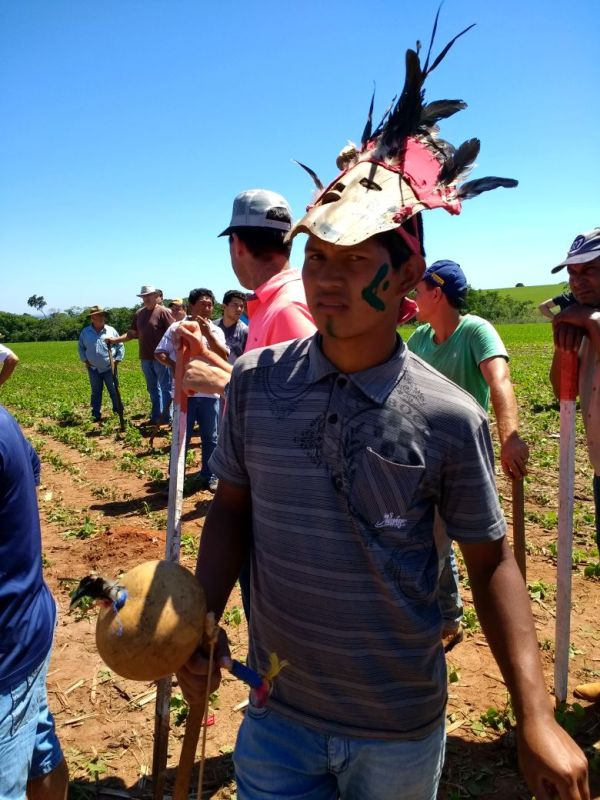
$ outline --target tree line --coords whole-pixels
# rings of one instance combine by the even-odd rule
[[[3,341],[12,342],[51,341],[77,340],[83,327],[91,322],[86,310],[79,307],[74,307],[64,310],[50,309],[43,318],[27,314],[15,314],[8,312],[0,311],[0,333]],[[115,307],[107,309],[106,321],[121,334],[129,329],[134,315],[139,306],[132,307]],[[213,319],[222,315],[222,305],[217,303],[213,312]]]
[[[0,333],[5,341],[12,342],[77,340],[81,330],[90,320],[86,310],[79,307],[74,307],[64,310],[50,309],[43,318],[27,314],[13,314],[9,312],[0,312]],[[534,305],[526,301],[520,301],[500,294],[494,290],[478,290],[469,288],[466,303],[466,311],[479,315],[494,323],[527,322],[542,321]],[[133,316],[139,306],[133,307],[114,307],[107,310],[107,322],[115,328],[119,333],[123,333],[130,327]],[[222,313],[222,306],[216,303],[212,318],[220,317]],[[42,311],[39,301],[46,305],[42,298],[34,295],[30,300],[37,300],[39,305],[28,303]]]

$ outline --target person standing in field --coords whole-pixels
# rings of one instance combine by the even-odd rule
[[[319,331],[305,338],[247,352],[234,364],[223,428],[211,464],[220,481],[202,530],[196,572],[208,605],[220,617],[245,559],[251,558],[252,613],[249,623],[249,666],[265,675],[275,655],[289,663],[275,678],[269,695],[252,691],[234,750],[238,800],[300,800],[434,800],[444,759],[447,676],[440,636],[442,620],[437,598],[438,556],[433,532],[436,509],[462,548],[479,617],[512,699],[517,719],[519,762],[532,793],[545,800],[589,800],[586,757],[556,721],[544,681],[528,594],[505,534],[506,527],[497,497],[487,414],[469,395],[409,351],[396,332],[402,301],[421,279],[425,267],[421,210],[438,207],[458,215],[462,200],[515,181],[492,177],[460,182],[480,150],[476,139],[456,148],[440,139],[436,122],[465,107],[461,100],[441,100],[424,106],[423,91],[430,53],[422,66],[417,51],[407,51],[407,79],[397,101],[374,129],[370,111],[360,145],[337,161],[340,172],[319,194],[289,235],[308,234],[302,275],[307,302]],[[218,683],[219,663],[227,650],[223,631],[211,676],[205,651],[195,654],[177,676],[188,701],[197,706]]]
[[[181,298],[177,298],[170,301],[168,305],[171,312],[173,318],[175,322],[181,321],[186,318],[187,314],[184,302]]]
[[[507,351],[495,328],[487,320],[472,314],[462,314],[468,290],[467,280],[460,266],[455,261],[443,260],[434,263],[427,269],[416,288],[417,320],[423,324],[418,327],[406,343],[409,349],[474,397],[487,413],[491,401],[495,413],[500,444],[500,459],[503,470],[509,478],[520,479],[525,475],[529,452],[527,446],[518,433],[518,408],[509,372]],[[458,569],[455,555],[446,536],[441,535],[441,551],[449,553],[442,559],[443,566],[440,578],[440,601],[444,622],[442,637],[447,651],[459,643],[463,635],[461,624],[463,609],[460,595]]]
[[[217,487],[217,480],[209,466],[210,458],[216,446],[218,436],[219,414],[219,393],[209,392],[194,392],[188,398],[186,438],[186,452],[190,444],[196,424],[199,428],[202,452],[202,461],[199,475],[202,487],[214,493]],[[222,359],[227,359],[229,352],[222,329],[211,320],[215,299],[211,289],[199,288],[191,291],[188,298],[188,320],[196,322],[200,328],[203,346]],[[182,322],[175,322],[165,332],[155,351],[155,358],[173,372],[175,368],[176,356],[174,337]]]
[[[141,367],[146,381],[147,390],[151,401],[151,410],[150,423],[154,425],[171,423],[171,376],[167,367],[155,360],[154,353],[161,338],[173,321],[171,311],[158,302],[159,296],[153,285],[143,285],[138,296],[142,299],[143,307],[136,311],[129,330],[123,335],[116,337],[108,337],[106,341],[111,345],[137,338],[139,342],[139,355]]]
[[[243,292],[236,290],[230,290],[225,293],[222,301],[223,311],[223,316],[214,322],[223,330],[229,351],[228,361],[232,365],[245,350],[248,336],[248,325],[240,319],[246,307],[246,297]]]
[[[119,401],[117,396],[118,382],[118,364],[124,359],[124,348],[122,344],[112,345],[107,343],[107,339],[119,337],[118,331],[106,323],[106,313],[102,307],[96,305],[89,309],[90,324],[83,328],[80,334],[78,342],[78,351],[80,359],[86,366],[90,383],[91,393],[90,402],[92,417],[95,422],[101,422],[101,413],[103,389],[105,385],[112,403],[112,409],[114,413],[119,413]],[[111,368],[108,347],[113,348],[114,372]]]
[[[266,189],[250,189],[235,196],[230,224],[219,236],[228,236],[232,268],[240,284],[253,292],[246,300],[249,320],[248,333],[244,352],[312,334],[315,330],[314,322],[307,306],[300,271],[290,267],[291,244],[285,238],[291,229],[292,213],[289,205],[283,196]],[[188,365],[183,383],[187,391],[206,391],[210,386],[216,392],[223,392],[223,369],[208,367],[201,358],[195,358]]]
[[[48,706],[46,679],[56,621],[56,604],[43,578],[41,533],[36,488],[39,484],[40,466],[39,458],[8,411],[0,405],[0,654],[0,797],[4,800],[22,800],[26,796],[32,800],[66,800],[68,789],[68,770],[56,732],[53,718]]]
[[[595,512],[596,544],[600,555],[600,226],[586,233],[578,235],[573,242],[565,259],[551,271],[555,273],[567,267],[570,289],[576,301],[553,317],[554,344],[554,355],[551,367],[550,378],[555,394],[558,398],[560,387],[560,353],[577,350],[579,363],[579,393],[582,415],[585,427],[589,460],[594,470],[593,485]]]
[[[1,344],[0,345],[0,364],[2,365],[0,371],[0,387],[10,378],[19,362],[18,356],[9,348]]]

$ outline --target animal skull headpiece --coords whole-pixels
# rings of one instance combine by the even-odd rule
[[[336,161],[340,174],[325,188],[315,173],[304,165],[300,165],[311,175],[318,189],[318,195],[303,218],[297,222],[288,235],[288,240],[303,231],[331,243],[343,246],[354,245],[384,231],[396,229],[413,252],[422,252],[417,227],[409,221],[423,209],[442,208],[452,214],[460,214],[461,201],[498,187],[515,187],[518,181],[512,179],[489,177],[462,183],[479,152],[479,139],[469,139],[457,148],[439,137],[438,122],[465,108],[463,100],[442,100],[424,104],[424,81],[439,64],[455,41],[472,27],[467,28],[451,40],[430,65],[429,61],[438,21],[438,10],[425,63],[421,66],[418,49],[406,51],[406,82],[398,100],[394,99],[377,127],[372,131],[373,96],[360,147],[350,144],[342,150]]]

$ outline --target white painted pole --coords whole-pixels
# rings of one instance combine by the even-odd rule
[[[182,389],[183,374],[189,350],[182,338],[177,352],[173,404],[173,419],[171,449],[165,559],[171,561],[179,562],[183,498],[183,487],[185,472],[185,453],[187,418],[187,397]],[[157,697],[156,702],[152,776],[153,782],[153,800],[163,800],[168,750],[171,686],[171,675],[157,681]]]
[[[576,351],[562,352],[560,368],[560,455],[559,478],[559,508],[557,554],[557,583],[554,686],[555,697],[558,703],[565,702],[567,696],[570,636],[572,549],[572,534],[574,490],[575,424],[575,404],[577,390],[578,355]]]

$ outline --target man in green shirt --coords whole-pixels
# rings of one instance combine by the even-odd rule
[[[518,435],[518,409],[509,371],[507,351],[495,328],[486,320],[473,314],[461,315],[468,288],[466,277],[458,263],[448,260],[436,261],[429,267],[416,287],[417,319],[425,324],[419,326],[407,342],[409,349],[473,396],[487,412],[491,400],[496,419],[498,435],[501,444],[500,457],[503,470],[509,478],[519,479],[525,475],[528,456],[528,446]],[[443,637],[446,649],[450,649],[462,639],[461,619],[463,614],[458,582],[458,573],[454,553],[450,548],[440,578],[440,603],[444,620]]]

